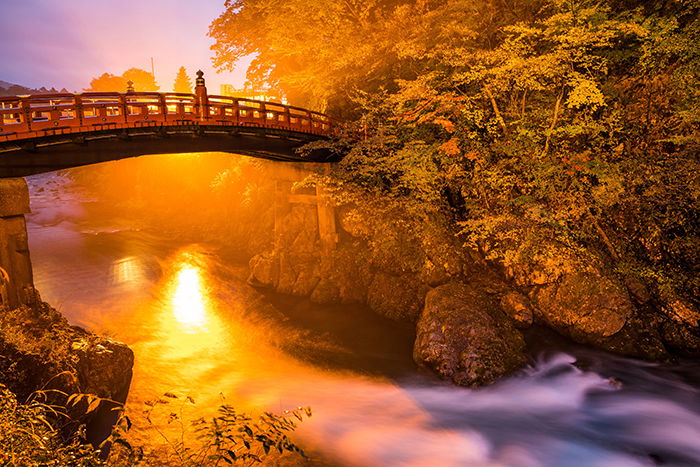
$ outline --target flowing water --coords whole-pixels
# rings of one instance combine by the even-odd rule
[[[235,263],[235,248],[182,242],[155,231],[134,229],[131,220],[117,217],[100,199],[91,199],[66,176],[54,173],[29,178],[33,213],[27,219],[35,282],[44,299],[62,311],[71,322],[125,342],[135,351],[136,363],[128,407],[136,420],[146,403],[168,392],[195,398],[196,405],[182,403],[184,418],[209,414],[224,400],[251,411],[265,409],[278,412],[299,406],[312,406],[314,415],[300,425],[295,437],[314,454],[311,465],[391,466],[595,466],[700,465],[700,366],[694,361],[670,368],[570,346],[540,346],[527,369],[493,386],[476,390],[454,387],[416,368],[411,359],[412,329],[381,318],[360,306],[321,306],[299,299],[261,293],[245,284],[246,266]],[[142,420],[136,422],[136,436],[148,443],[150,433]]]

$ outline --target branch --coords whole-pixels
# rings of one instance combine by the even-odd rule
[[[592,221],[594,227],[598,233],[601,237],[609,252],[613,259],[618,262],[620,261],[620,257],[613,246],[609,238],[605,232],[594,218]]]
[[[561,92],[560,92],[555,104],[552,121],[548,130],[547,134],[544,148],[541,156],[545,156],[548,153],[552,133],[557,123],[560,111],[561,103],[563,99],[564,93],[564,89],[562,88]]]
[[[502,116],[496,101],[489,87],[484,87],[485,91],[490,101],[498,122],[502,129],[505,135],[508,135],[508,129]]]

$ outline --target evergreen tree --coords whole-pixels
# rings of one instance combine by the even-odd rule
[[[190,79],[187,74],[184,66],[181,66],[176,76],[173,87],[174,92],[179,93],[185,93],[192,94],[192,84]]]

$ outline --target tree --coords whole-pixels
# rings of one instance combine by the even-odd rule
[[[137,92],[158,91],[159,87],[156,82],[153,74],[144,70],[136,68],[130,68],[123,73],[122,76],[124,80],[133,82],[134,90]]]
[[[187,74],[184,66],[181,66],[176,76],[173,87],[174,92],[179,93],[185,93],[192,94],[192,84],[190,79]]]
[[[521,2],[449,0],[309,0],[231,0],[226,3],[226,9],[210,26],[209,35],[214,38],[214,64],[220,69],[231,69],[239,58],[254,55],[247,77],[255,85],[266,85],[282,91],[294,102],[338,114],[352,110],[355,91],[375,92],[380,89],[397,90],[397,79],[414,79],[437,65],[431,50],[435,48],[449,48],[455,51],[468,47],[474,50],[494,47],[499,39],[501,27],[519,20],[529,21],[545,0],[531,0]]]
[[[91,79],[90,86],[86,91],[91,92],[126,92],[126,80],[122,77],[113,75],[109,73],[104,73],[98,77]]]
[[[226,11],[211,24],[209,33],[216,41],[212,48],[215,52],[214,63],[219,69],[231,69],[239,58],[256,54],[246,76],[254,86],[266,86],[283,93],[293,102],[322,110],[334,105],[338,108],[345,107],[354,88],[377,89],[382,86],[392,86],[395,78],[408,78],[413,71],[401,67],[394,51],[396,34],[406,25],[392,19],[394,6],[403,3],[424,3],[393,0],[316,0],[311,3],[307,0],[293,0],[282,2],[274,0],[234,0],[226,3]],[[417,4],[414,14],[420,14],[420,8]]]
[[[674,296],[683,296],[700,308],[700,215],[696,207],[700,196],[700,89],[697,78],[700,67],[700,0],[641,1],[637,0],[527,0],[515,2],[492,0],[313,0],[312,11],[308,0],[228,0],[225,11],[210,26],[216,67],[230,69],[239,58],[255,54],[247,79],[283,90],[290,99],[355,120],[362,139],[345,138],[333,146],[345,156],[335,176],[407,206],[451,213],[465,240],[499,258],[532,257],[545,237],[573,247],[604,252],[620,273],[642,279],[664,303],[674,303]]]
[[[135,68],[130,68],[124,72],[120,77],[109,73],[105,73],[91,80],[90,87],[85,91],[92,92],[126,92],[127,88],[127,82],[132,80],[134,91],[158,91],[159,87],[156,82],[154,77],[151,73],[141,69]]]

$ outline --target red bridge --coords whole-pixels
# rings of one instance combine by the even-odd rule
[[[130,85],[126,93],[112,92],[88,92],[80,94],[48,94],[25,96],[0,97],[0,178],[22,176],[76,166],[148,154],[221,151],[271,159],[323,162],[332,160],[326,151],[313,151],[303,157],[296,151],[306,143],[333,135],[338,129],[337,122],[327,115],[288,105],[233,97],[208,95],[201,70],[197,75],[195,94],[144,92],[133,92]]]

